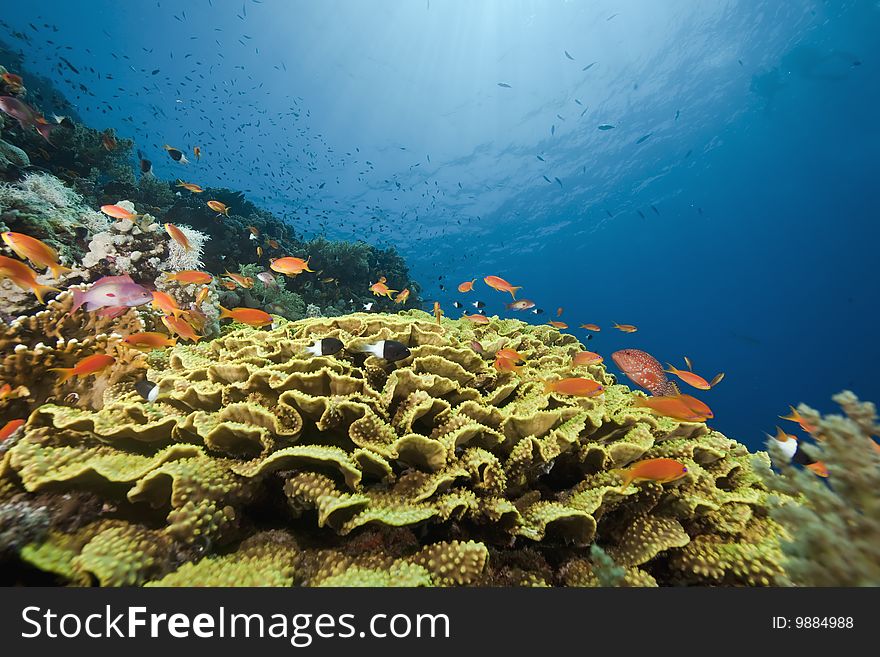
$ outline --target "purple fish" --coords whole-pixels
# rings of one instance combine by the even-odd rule
[[[18,121],[22,129],[26,130],[29,127],[33,127],[47,142],[51,143],[49,139],[52,130],[55,126],[48,123],[45,120],[38,112],[28,105],[15,97],[9,96],[0,96],[0,110]]]
[[[95,282],[88,290],[73,290],[74,300],[71,314],[84,305],[87,311],[102,309],[102,314],[112,316],[127,308],[141,305],[152,301],[152,293],[142,286],[137,284],[128,275],[104,277]]]

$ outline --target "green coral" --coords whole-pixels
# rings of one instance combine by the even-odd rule
[[[605,385],[605,395],[588,399],[544,392],[541,379],[572,375],[571,358],[583,345],[550,327],[494,318],[485,326],[410,311],[397,315],[359,314],[285,322],[267,331],[232,325],[214,340],[180,345],[149,361],[148,378],[160,388],[157,401],[147,402],[125,385],[111,388],[100,411],[46,405],[33,415],[23,437],[9,449],[0,480],[14,494],[35,495],[45,491],[90,491],[116,509],[112,527],[74,539],[53,534],[21,551],[21,559],[71,582],[186,584],[463,586],[468,585],[766,585],[782,574],[781,526],[770,517],[770,497],[744,447],[703,425],[660,418],[632,404],[636,396],[597,365],[575,371]],[[615,470],[639,459],[674,457],[688,465],[688,477],[668,485],[644,482],[623,487]],[[363,346],[383,338],[408,344],[412,355],[393,364],[362,352]],[[491,365],[495,349],[515,348],[527,361],[519,373],[500,373]],[[311,356],[305,348],[324,336],[339,338],[346,348],[334,356]],[[487,349],[485,357],[468,346],[476,339]],[[158,552],[144,552],[143,543],[151,536]]]
[[[787,539],[783,543],[785,574],[776,578],[778,584],[806,586],[880,586],[880,499],[876,493],[880,488],[880,449],[872,436],[880,435],[875,404],[860,401],[852,392],[845,391],[833,397],[845,414],[824,416],[803,404],[798,410],[809,426],[816,427],[812,432],[818,443],[806,447],[807,454],[824,463],[829,471],[828,483],[808,471],[796,468],[788,462],[773,441],[769,441],[768,447],[780,474],[776,475],[761,461],[755,467],[767,485],[779,494],[771,516],[785,528]]]

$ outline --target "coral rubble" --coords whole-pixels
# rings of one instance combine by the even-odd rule
[[[40,503],[53,510],[59,495],[96,495],[105,510],[70,532],[40,525],[15,549],[23,579],[42,573],[71,584],[135,585],[575,585],[770,585],[781,573],[780,525],[770,516],[767,491],[744,447],[703,425],[657,417],[631,403],[637,396],[596,365],[572,369],[571,356],[582,348],[575,338],[550,328],[494,318],[486,326],[444,319],[440,325],[420,310],[395,315],[358,314],[284,322],[269,331],[234,324],[213,341],[175,346],[150,358],[146,377],[159,386],[156,402],[144,401],[125,379],[105,386],[103,406],[66,405],[60,398],[33,411],[23,435],[1,456],[0,505]],[[644,482],[623,486],[615,468],[654,457],[678,458],[688,466],[686,478],[667,484]],[[592,378],[606,386],[603,397],[583,398],[544,392],[543,379],[574,375]],[[520,373],[498,372],[490,359],[468,346],[477,339],[489,355],[502,348],[516,349],[527,360]],[[400,340],[411,349],[411,356],[392,364],[361,351],[368,344],[380,340]],[[311,356],[304,348],[323,337],[338,337],[346,348],[334,356]]]

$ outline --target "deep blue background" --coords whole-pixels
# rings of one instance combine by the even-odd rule
[[[791,402],[831,410],[830,395],[846,387],[867,399],[879,399],[877,326],[880,61],[880,7],[877,2],[763,1],[476,2],[330,1],[52,2],[4,7],[5,41],[24,51],[29,68],[57,80],[88,124],[132,137],[154,162],[159,176],[247,190],[249,197],[290,220],[301,232],[396,245],[408,259],[429,300],[439,299],[450,316],[457,282],[491,274],[504,276],[547,311],[526,321],[545,322],[562,305],[567,323],[599,322],[604,329],[587,345],[607,357],[614,349],[637,346],[678,365],[686,354],[707,379],[722,370],[728,377],[714,390],[700,395],[716,412],[714,426],[756,449]],[[188,150],[200,144],[206,157],[184,169],[164,157],[164,142]],[[482,299],[490,312],[503,312],[506,297],[479,284],[466,300]],[[609,329],[612,321],[637,324],[639,331],[629,336]],[[73,76],[58,58],[63,55],[81,71]]]

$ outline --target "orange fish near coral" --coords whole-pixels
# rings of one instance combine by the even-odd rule
[[[125,337],[123,341],[130,346],[136,349],[147,351],[153,349],[158,349],[175,346],[178,341],[162,333],[154,332],[138,332]]]
[[[525,362],[525,357],[515,350],[509,348],[505,348],[500,350],[496,352],[496,357],[514,361],[515,362]]]
[[[228,217],[230,208],[223,203],[219,201],[213,200],[207,201],[207,206],[212,210]]]
[[[805,432],[812,433],[816,431],[817,427],[811,424],[792,406],[790,406],[790,414],[785,416],[778,416],[782,419],[793,421],[798,423]]]
[[[247,277],[242,275],[231,273],[226,270],[223,275],[231,279],[242,288],[249,289],[254,286],[254,281],[252,277]]]
[[[603,357],[596,353],[588,351],[583,351],[575,354],[572,360],[572,364],[574,367],[585,366],[602,363],[603,361]]]
[[[178,227],[171,223],[165,223],[164,226],[170,237],[186,251],[192,250],[192,247],[187,237]]]
[[[553,381],[547,380],[543,381],[545,393],[553,392],[560,394],[581,397],[594,397],[603,393],[604,387],[599,383],[590,379],[582,378],[564,378],[564,379]]]
[[[633,402],[633,406],[647,408],[657,414],[683,421],[692,422],[703,422],[714,417],[713,413],[707,405],[693,397],[685,394],[664,396],[656,396],[644,398],[640,397]]]
[[[141,215],[134,213],[119,205],[110,204],[108,205],[104,205],[100,208],[103,213],[115,219],[123,219],[134,220]]]
[[[112,356],[105,354],[97,354],[83,358],[72,367],[68,368],[51,368],[50,371],[61,372],[59,383],[63,383],[72,377],[83,377],[98,374],[114,363],[116,359]]]
[[[623,332],[629,333],[633,333],[638,330],[636,326],[629,324],[623,324],[613,323],[613,327]]]
[[[394,301],[396,303],[402,303],[400,304],[406,303],[410,295],[410,292],[408,288],[404,288],[400,293],[395,296]]]
[[[392,297],[392,293],[398,291],[396,290],[389,289],[386,283],[386,279],[383,275],[376,283],[371,284],[369,290],[376,296],[387,296],[390,300]]]
[[[496,290],[510,293],[514,301],[516,301],[515,294],[517,290],[521,289],[521,286],[513,286],[505,280],[497,276],[488,276],[484,278],[484,282],[490,287]]]
[[[601,328],[597,325],[592,323],[587,323],[589,324],[583,324],[579,327],[587,330],[596,332],[600,332]]]
[[[472,291],[474,283],[475,283],[476,279],[469,281],[460,283],[457,288],[459,292],[464,293]]]
[[[511,372],[518,373],[522,369],[522,365],[519,361],[499,356],[496,356],[493,366],[498,372]]]
[[[725,376],[723,372],[718,374],[709,382],[692,371],[692,365],[690,359],[685,356],[685,361],[688,368],[687,371],[680,370],[669,364],[665,372],[678,376],[681,380],[695,388],[703,390],[709,390],[720,382]]]
[[[433,313],[436,319],[438,326],[441,324],[441,318],[444,314],[439,302],[435,300],[433,308]]]
[[[688,467],[683,463],[674,459],[664,458],[658,458],[638,462],[624,469],[616,469],[612,471],[623,479],[621,486],[623,488],[636,481],[650,481],[660,483],[668,483],[682,478],[688,474]]]
[[[214,277],[211,274],[195,270],[183,270],[167,274],[166,280],[170,281],[174,281],[185,284],[197,284],[204,285],[210,283]]]
[[[288,257],[279,258],[272,261],[270,265],[271,270],[291,277],[298,275],[303,272],[314,272],[308,266],[310,257],[305,260],[295,257],[288,256]]]
[[[30,289],[35,295],[41,304],[45,303],[44,296],[48,291],[61,291],[54,287],[43,285],[37,282],[37,273],[24,263],[5,256],[0,256],[0,280],[5,279],[9,279],[18,286],[23,289]]]
[[[254,327],[260,327],[272,324],[273,320],[269,314],[261,310],[252,308],[243,308],[241,307],[230,310],[221,306],[219,319],[230,319]]]
[[[465,314],[461,317],[476,324],[489,324],[490,322],[489,318],[484,315],[478,314],[473,314],[471,315]]]
[[[0,430],[0,442],[4,441],[15,433],[18,429],[24,425],[26,421],[23,419],[15,419],[7,422]]]
[[[172,316],[163,316],[162,321],[169,330],[182,338],[196,342],[204,336],[198,335],[190,324],[180,318]]]
[[[560,330],[563,329],[567,329],[568,325],[564,322],[551,320],[552,321],[548,321],[548,324],[555,328]]]
[[[204,189],[199,186],[199,185],[178,180],[177,187],[182,187],[193,193],[203,193]]]
[[[152,297],[152,306],[166,315],[173,315],[176,317],[180,315],[184,311],[178,307],[176,300],[168,294],[158,290],[151,291]]]
[[[1,234],[3,241],[21,258],[29,260],[34,266],[52,270],[52,277],[57,279],[61,275],[72,270],[59,264],[59,259],[57,251],[38,239],[19,233],[7,231]]]
[[[200,306],[206,301],[210,293],[210,288],[204,286],[198,293],[195,300],[195,305]]]

